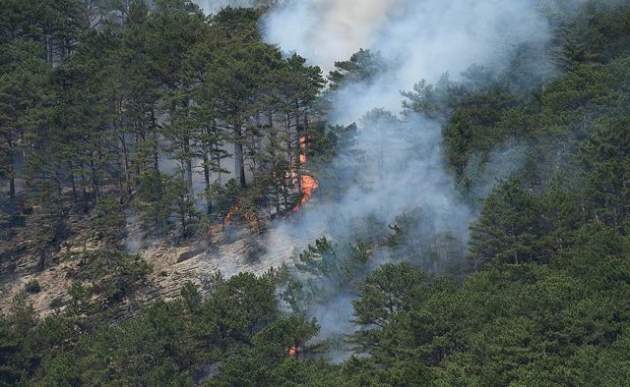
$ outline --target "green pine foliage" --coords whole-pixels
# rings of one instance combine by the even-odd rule
[[[193,237],[210,221],[222,220],[236,204],[251,214],[270,206],[279,214],[293,208],[292,188],[284,177],[297,155],[296,134],[306,131],[313,137],[309,155],[315,165],[324,164],[353,139],[357,127],[335,128],[309,123],[326,105],[322,73],[297,56],[283,57],[277,49],[262,42],[257,26],[260,11],[230,8],[207,18],[190,1],[68,1],[0,0],[0,178],[2,182],[0,264],[7,269],[24,249],[36,258],[29,271],[51,269],[81,219],[98,248],[77,253],[78,268],[67,274],[74,283],[68,293],[52,301],[50,315],[37,316],[31,304],[50,285],[41,281],[24,282],[8,308],[0,312],[0,386],[622,386],[630,380],[630,75],[629,6],[621,1],[587,1],[575,14],[564,10],[561,2],[542,2],[556,29],[551,54],[559,72],[528,85],[523,84],[533,51],[524,46],[516,61],[499,76],[474,66],[457,83],[446,76],[435,86],[422,81],[405,94],[405,114],[421,113],[443,123],[444,157],[457,181],[462,197],[479,206],[464,249],[460,236],[440,235],[430,240],[418,226],[422,211],[401,214],[389,228],[370,219],[356,228],[356,238],[345,246],[321,237],[298,256],[298,267],[259,276],[250,274],[204,279],[202,287],[186,282],[178,298],[148,302],[152,269],[140,256],[125,253],[123,245],[130,213],[150,235],[177,240]],[[353,355],[336,360],[323,323],[310,317],[309,308],[340,295],[352,297],[354,331],[341,339]],[[331,88],[375,76],[383,68],[377,53],[360,51],[330,74]],[[474,171],[493,167],[495,152],[516,148],[523,151],[523,160],[482,197],[472,197],[481,183]],[[436,255],[452,257],[457,269],[430,273],[423,270]],[[322,168],[320,184],[340,188],[350,176],[327,176]],[[227,156],[235,159],[235,179],[228,178]],[[190,182],[193,174],[203,175],[202,190]],[[4,241],[21,243],[5,249]]]

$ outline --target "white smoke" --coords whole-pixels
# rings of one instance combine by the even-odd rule
[[[518,46],[527,43],[540,45],[550,38],[550,28],[533,0],[288,0],[278,4],[265,15],[261,28],[267,41],[278,45],[285,53],[296,52],[314,63],[330,69],[335,61],[345,60],[361,48],[380,53],[385,63],[383,73],[374,81],[346,85],[333,94],[333,109],[329,117],[332,121],[347,124],[356,121],[375,108],[383,108],[394,113],[401,112],[401,90],[408,90],[421,79],[434,83],[447,71],[454,80],[474,63],[498,72],[506,68]],[[447,231],[456,232],[466,238],[466,230],[474,214],[458,200],[452,179],[445,169],[442,157],[440,124],[421,117],[408,117],[402,122],[370,122],[370,117],[362,122],[351,154],[363,154],[368,163],[356,169],[353,157],[339,157],[330,168],[335,173],[354,176],[354,181],[348,180],[348,189],[342,198],[333,202],[317,202],[315,208],[307,209],[300,223],[281,227],[269,235],[272,240],[270,252],[286,248],[286,239],[308,240],[323,234],[338,237],[344,233],[344,219],[350,220],[369,215],[387,224],[403,212],[419,207],[432,216],[438,232]],[[368,167],[370,163],[380,159],[384,158],[378,169]]]
[[[337,112],[340,120],[355,120],[373,107],[383,107],[392,111],[400,111],[400,91],[409,89],[422,78],[434,83],[445,71],[456,77],[473,63],[497,68],[505,64],[513,49],[523,42],[546,41],[549,37],[549,29],[546,20],[538,13],[535,0],[298,0],[284,2],[277,6],[265,17],[262,28],[267,41],[278,45],[286,52],[296,52],[329,71],[337,60],[345,60],[361,48],[381,53],[390,67],[380,81],[367,85],[356,85],[339,94]]]
[[[384,224],[392,224],[397,216],[421,207],[426,217],[430,219],[436,232],[452,232],[466,239],[468,223],[472,216],[471,211],[458,200],[453,180],[445,171],[441,149],[441,131],[438,123],[416,116],[410,117],[402,121],[384,111],[376,110],[361,120],[354,144],[326,167],[326,174],[343,179],[339,184],[343,186],[345,192],[334,200],[316,200],[301,211],[299,220],[280,225],[270,232],[269,256],[283,254],[288,239],[300,247],[323,235],[336,241],[353,241],[356,223],[370,217]],[[323,180],[321,189],[326,190],[327,181]]]
[[[286,51],[294,51],[309,59],[314,63],[327,69],[331,68],[335,61],[346,59],[351,54],[361,48],[370,48],[376,43],[378,29],[388,20],[388,12],[399,0],[347,0],[343,1],[321,0],[293,1],[289,0],[282,3],[266,16],[264,23],[264,31],[268,41],[277,44]]]
[[[446,171],[442,150],[441,124],[419,116],[388,116],[382,112],[374,115],[374,108],[382,108],[395,114],[402,111],[401,91],[410,89],[421,79],[435,84],[444,73],[449,73],[452,80],[458,80],[461,73],[475,63],[497,73],[507,68],[517,47],[526,43],[540,46],[550,38],[550,29],[545,18],[538,11],[537,2],[532,0],[289,0],[276,5],[264,18],[261,28],[267,42],[278,45],[286,54],[295,52],[327,70],[333,69],[335,61],[346,60],[361,48],[380,53],[384,61],[384,70],[374,81],[346,85],[332,95],[333,109],[328,118],[332,121],[343,124],[360,123],[355,143],[326,170],[328,174],[341,176],[347,186],[343,196],[332,201],[316,200],[303,211],[300,221],[280,224],[268,233],[268,256],[283,254],[292,246],[298,248],[323,235],[335,241],[347,242],[353,238],[355,219],[374,219],[379,223],[390,224],[402,213],[419,208],[434,234],[448,233],[466,241],[468,227],[475,213],[459,199],[453,179]],[[327,307],[337,305],[337,298],[347,298],[348,294],[341,294],[321,307],[314,308],[309,312],[323,323],[322,331],[349,331],[340,322],[349,317],[349,311]]]
[[[194,0],[193,2],[199,6],[206,14],[216,14],[222,9],[229,6],[234,8],[243,7],[252,7],[256,5],[256,0]]]

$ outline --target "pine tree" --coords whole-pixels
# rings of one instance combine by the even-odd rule
[[[49,72],[47,66],[37,58],[39,51],[34,44],[17,42],[7,44],[2,46],[3,56],[0,60],[0,64],[3,74],[0,78],[0,146],[2,153],[0,157],[0,175],[9,181],[9,198],[14,203],[16,196],[16,181],[18,174],[16,167],[17,161],[22,152],[28,132],[37,124],[44,107],[46,96],[46,83]]]
[[[587,182],[587,197],[597,221],[602,222],[621,231],[627,231],[630,226],[630,120],[624,116],[610,120],[605,120],[598,125],[590,138],[583,146],[579,155],[580,160],[584,168],[585,178]]]
[[[386,70],[385,63],[380,53],[374,53],[369,50],[360,49],[359,51],[352,55],[350,59],[346,61],[335,62],[335,69],[327,76],[332,90],[340,89],[343,85],[362,82],[369,82],[377,76]]]
[[[542,259],[538,252],[538,240],[544,231],[540,220],[539,205],[536,199],[522,188],[517,180],[510,179],[496,188],[486,200],[479,219],[471,228],[471,255],[475,262],[483,264],[494,263],[520,264]]]

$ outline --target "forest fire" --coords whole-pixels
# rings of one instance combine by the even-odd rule
[[[231,224],[236,214],[240,213],[241,209],[240,208],[240,204],[237,200],[237,203],[231,208],[229,210],[225,217],[224,222],[226,224]]]
[[[303,206],[311,200],[314,193],[317,189],[319,185],[318,181],[313,177],[308,175],[304,175],[300,177],[301,182],[300,182],[302,194],[302,199],[301,197],[299,204],[293,210],[297,212]]]
[[[291,181],[293,185],[298,185],[300,191],[301,197],[298,204],[293,208],[292,212],[296,213],[311,200],[315,192],[319,187],[319,183],[315,177],[298,171],[308,163],[308,144],[309,140],[308,135],[304,134],[299,137],[299,167],[292,167],[290,171],[287,175],[287,179]],[[259,222],[256,215],[247,210],[242,208],[241,204],[238,200],[235,205],[228,211],[224,219],[224,224],[228,225],[233,223],[236,216],[240,216],[245,219],[252,228],[258,230]]]
[[[224,225],[231,225],[234,221],[235,217],[239,217],[244,220],[247,225],[252,233],[256,234],[260,234],[262,231],[263,223],[255,211],[247,207],[242,207],[240,201],[237,201],[235,205],[229,210],[224,219]]]
[[[312,176],[304,174],[301,174],[299,183],[302,196],[299,203],[293,210],[294,212],[298,212],[302,207],[312,199],[314,192],[319,188],[319,182]],[[308,136],[305,134],[300,137],[299,141],[300,149],[299,161],[301,167],[305,165],[308,161]]]
[[[289,348],[287,352],[288,357],[292,358],[296,358],[300,357],[301,353],[301,349],[299,345],[294,345]]]

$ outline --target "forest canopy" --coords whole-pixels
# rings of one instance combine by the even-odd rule
[[[263,234],[271,221],[292,215],[314,193],[303,186],[316,178],[323,198],[337,198],[356,176],[332,174],[326,165],[353,146],[358,126],[335,126],[326,120],[334,92],[349,82],[370,81],[384,66],[379,53],[364,49],[337,62],[329,75],[297,54],[287,55],[263,40],[258,26],[264,10],[257,8],[226,8],[210,17],[189,1],[0,0],[0,283],[4,286],[18,278],[30,278],[0,311],[0,386],[557,386],[626,385],[630,375],[630,4],[587,0],[577,9],[544,9],[554,34],[542,58],[526,48],[500,75],[475,65],[459,78],[446,75],[434,85],[420,79],[414,88],[404,92],[401,117],[376,109],[366,117],[388,129],[414,115],[429,118],[441,125],[441,156],[462,200],[478,213],[467,237],[435,232],[421,209],[399,215],[391,225],[367,218],[346,233],[353,236],[342,244],[322,237],[297,254],[295,268],[280,267],[263,274],[211,275],[202,284],[182,280],[176,293],[162,298],[151,282],[166,275],[129,247],[132,218],[143,237],[178,246],[240,222],[252,235]],[[326,322],[312,318],[307,309],[340,294],[351,294],[352,329],[339,337],[326,336]],[[38,312],[33,302],[49,285],[40,279],[66,268],[71,286]],[[519,163],[486,190],[485,174],[504,153]],[[552,61],[554,74],[537,79],[523,72],[533,61]]]

